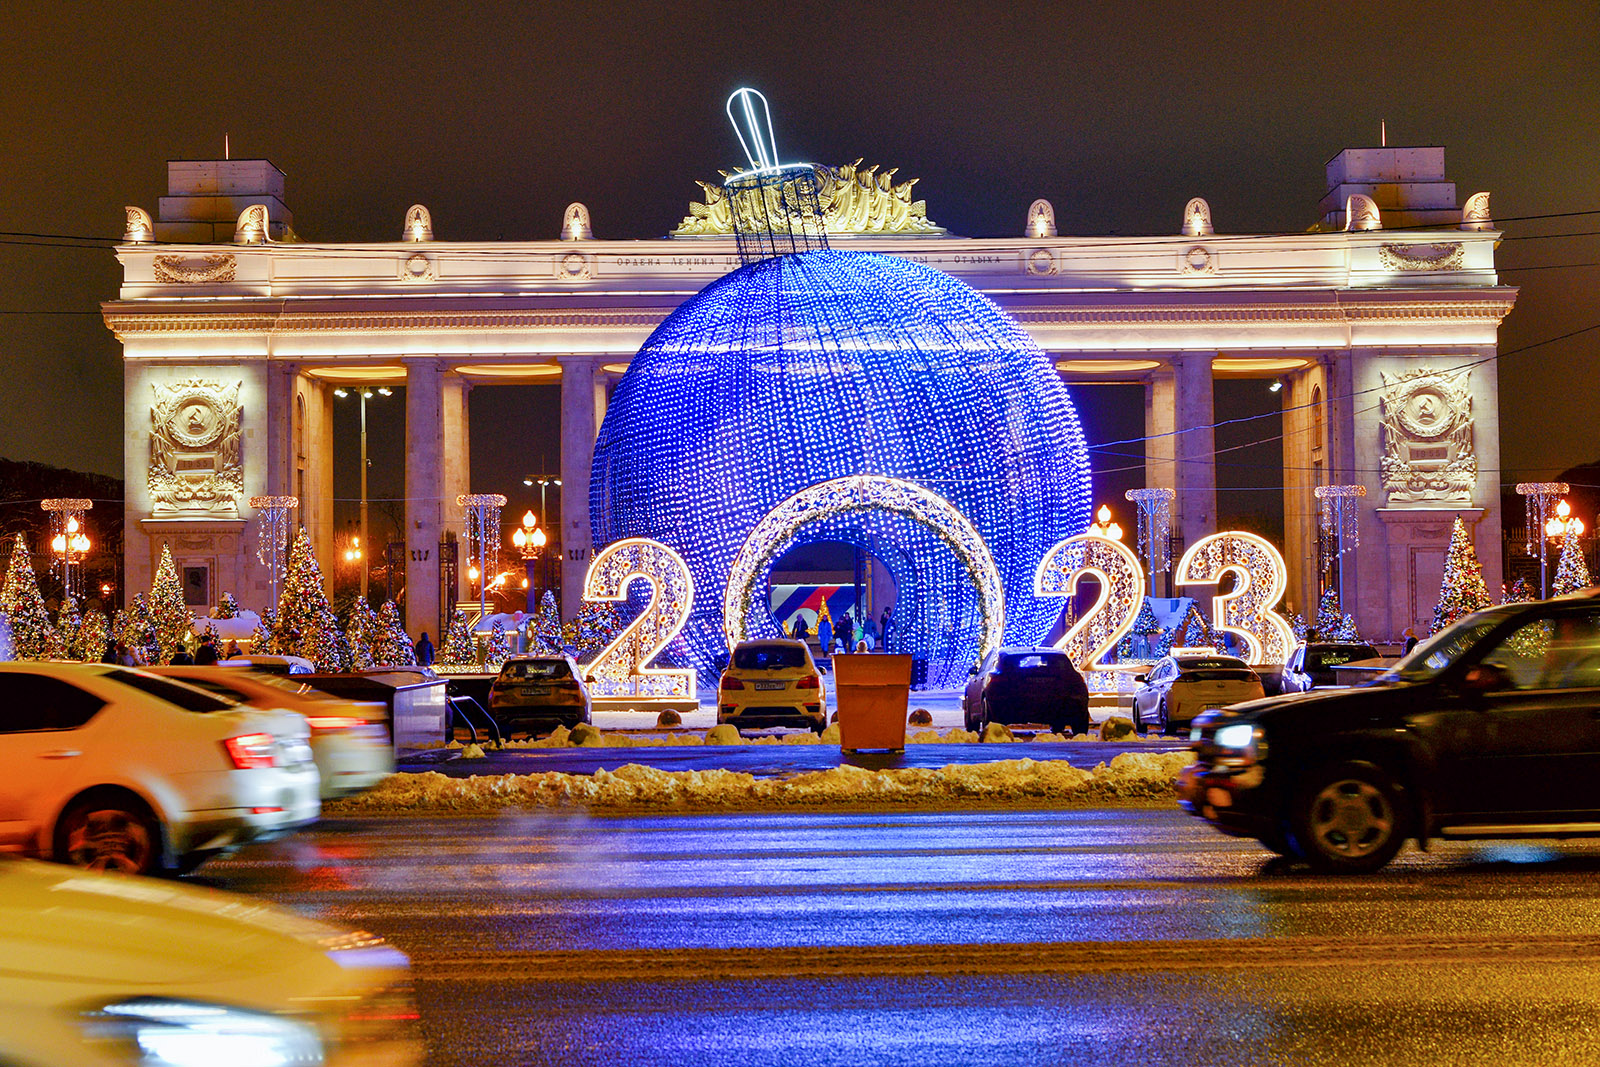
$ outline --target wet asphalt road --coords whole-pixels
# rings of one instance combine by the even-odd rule
[[[1426,854],[1409,849],[1385,872],[1356,879],[1322,878],[1283,864],[1252,843],[1229,840],[1171,809],[605,818],[516,814],[482,818],[342,820],[204,865],[195,880],[272,899],[319,917],[376,931],[412,955],[432,1064],[921,1064],[1600,1063],[1600,844],[1445,844]]]

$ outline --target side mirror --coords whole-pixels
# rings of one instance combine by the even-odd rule
[[[1148,676],[1147,674],[1136,674],[1134,677],[1134,681],[1140,683],[1146,683]]]
[[[1510,677],[1504,668],[1490,664],[1479,664],[1468,668],[1462,678],[1461,686],[1464,691],[1471,693],[1483,693],[1510,688]]]

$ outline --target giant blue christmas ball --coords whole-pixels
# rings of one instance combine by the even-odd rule
[[[671,653],[708,677],[727,652],[722,626],[723,598],[730,566],[753,528],[772,508],[802,489],[835,478],[863,473],[909,480],[947,500],[978,530],[992,553],[1004,586],[1006,643],[1038,643],[1061,612],[1062,602],[1033,597],[1033,574],[1052,545],[1087,528],[1090,510],[1089,466],[1084,438],[1066,387],[1031,337],[989,299],[945,273],[892,255],[825,249],[764,260],[732,271],[680,306],[646,341],[615,390],[596,443],[590,497],[591,521],[597,546],[628,537],[649,537],[675,548],[692,570],[696,597],[689,621]],[[839,515],[805,526],[772,553],[813,541],[847,541],[864,547],[887,566],[898,588],[891,646],[927,660],[929,685],[960,685],[977,655],[981,630],[977,590],[957,556],[921,522],[887,511]],[[777,635],[762,581],[750,615],[752,634]]]

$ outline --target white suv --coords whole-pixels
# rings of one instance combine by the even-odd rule
[[[171,680],[116,666],[49,662],[0,663],[0,851],[23,852],[85,867],[147,873],[170,867],[189,867],[217,851],[315,821],[320,813],[319,776],[311,755],[306,719],[295,714],[251,708]]]

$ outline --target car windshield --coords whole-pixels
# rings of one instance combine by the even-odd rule
[[[116,669],[106,672],[106,677],[110,680],[151,695],[188,711],[205,713],[232,709],[240,706],[239,701],[223,696],[215,695],[187,685],[135,671]]]
[[[800,668],[806,666],[806,654],[803,648],[796,645],[757,644],[741,646],[735,649],[733,656],[733,667],[746,670],[772,670],[790,668]]]
[[[569,677],[571,673],[566,660],[552,658],[509,662],[504,665],[500,674],[500,679],[510,681],[535,680],[549,680]]]
[[[1390,670],[1379,677],[1378,682],[1420,682],[1430,680],[1441,673],[1488,632],[1503,621],[1504,615],[1500,613],[1475,613],[1464,618],[1420,643]]]

